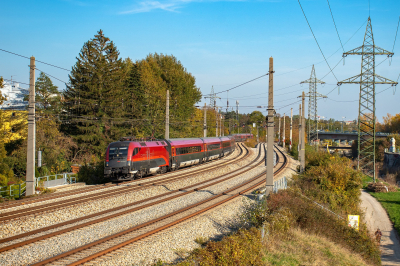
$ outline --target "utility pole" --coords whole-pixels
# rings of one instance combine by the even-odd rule
[[[279,120],[278,127],[278,145],[280,145],[281,141],[281,117],[279,116],[278,122]]]
[[[169,139],[169,90],[167,90],[166,107],[166,116],[165,133],[165,139]]]
[[[376,46],[375,47],[370,16],[369,16],[365,32],[363,45],[343,54],[343,58],[349,55],[362,55],[361,66],[361,74],[352,77],[338,83],[338,87],[342,84],[360,84],[359,104],[358,127],[358,169],[364,170],[366,174],[371,175],[376,183],[375,160],[375,141],[376,127],[375,104],[375,84],[390,84],[393,86],[398,84],[398,83],[378,75],[375,72],[375,55],[387,55],[388,57],[392,57],[393,53]]]
[[[291,112],[290,123],[290,128],[289,143],[289,151],[293,150],[292,149],[292,126],[293,112],[293,108],[291,108]]]
[[[204,125],[203,123],[204,138],[208,137],[207,136],[207,114],[206,103],[204,103]]]
[[[347,117],[342,117],[342,127],[341,132],[344,133],[344,119]]]
[[[282,138],[283,142],[282,147],[285,148],[285,114],[284,112],[283,123],[283,137]]]
[[[273,67],[273,59],[271,56],[269,59],[269,88],[268,103],[268,107],[267,112],[268,110],[267,121],[267,153],[266,160],[267,164],[266,177],[266,197],[273,191],[274,182],[273,184],[273,171],[274,161],[273,163],[274,156],[274,152],[273,148],[274,142],[274,116],[275,112],[273,104],[273,72],[274,74]]]
[[[302,97],[302,135],[301,159],[301,172],[303,172],[305,168],[305,94],[303,90]]]
[[[298,159],[301,163],[302,158],[301,160],[302,152],[301,154],[302,140],[302,106],[303,105],[299,104],[299,123],[298,127],[299,135],[298,152]],[[302,169],[300,164],[300,172],[302,172]]]
[[[34,195],[35,189],[35,144],[36,140],[35,135],[35,57],[31,56],[30,59],[30,81],[29,94],[28,117],[28,133],[27,154],[27,158],[26,179],[26,196]]]
[[[216,107],[216,137],[218,137],[218,107]]]
[[[300,84],[307,83],[309,83],[309,93],[305,95],[305,97],[309,97],[308,108],[308,140],[309,144],[310,144],[314,143],[317,139],[317,128],[316,128],[318,112],[317,109],[317,98],[319,97],[323,98],[327,98],[327,96],[317,93],[317,83],[324,84],[326,83],[316,78],[315,69],[313,64],[311,74],[309,79],[301,82]]]
[[[237,128],[237,133],[239,133],[240,124],[239,121],[238,113],[239,101],[236,101],[236,118],[238,127]]]

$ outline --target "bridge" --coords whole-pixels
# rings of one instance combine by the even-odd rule
[[[349,141],[358,140],[358,132],[354,131],[350,132],[343,132],[345,133],[339,132],[333,132],[319,131],[318,134],[318,139],[323,140],[334,140],[345,141],[343,140]],[[386,138],[390,135],[395,135],[391,133],[385,133],[377,132],[375,136],[377,140],[378,139],[382,139]]]

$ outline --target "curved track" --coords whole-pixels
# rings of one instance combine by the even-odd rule
[[[0,243],[4,243],[8,242],[47,231],[65,226],[71,224],[84,221],[92,218],[106,214],[110,214],[110,215],[86,222],[54,232],[10,245],[0,248],[0,252],[6,251],[55,236],[101,222],[142,209],[179,197],[189,194],[232,178],[245,172],[238,169],[230,173],[212,178],[204,181],[159,195],[154,196],[143,200],[130,203],[90,215],[49,226],[17,235],[2,239],[0,239]],[[132,209],[124,210],[123,209],[135,206],[136,205],[141,205],[141,206]],[[245,146],[246,156],[247,156],[249,152]],[[260,155],[258,155],[256,159],[252,162],[247,165],[249,165],[258,159]],[[117,213],[113,213],[120,210],[124,211]],[[161,200],[156,199],[165,198]],[[231,173],[237,173],[234,175]],[[143,203],[148,203],[143,205]]]
[[[33,265],[44,265],[49,263],[75,265],[82,264],[102,256],[108,253],[135,242],[146,237],[159,232],[207,211],[216,207],[265,184],[265,173],[263,173],[239,185],[197,203],[168,214],[118,233],[69,251]],[[287,157],[278,149],[276,149],[278,156],[278,163],[274,175],[276,175],[286,167],[287,163]],[[182,192],[184,193],[191,193],[195,191],[211,185],[211,184],[189,191]],[[139,234],[143,229],[149,227],[147,231]],[[264,161],[262,160],[254,166],[261,165]],[[220,180],[213,183],[221,182]]]
[[[110,197],[124,193],[130,193],[134,191],[141,190],[153,186],[165,184],[167,182],[174,182],[194,175],[195,174],[205,173],[218,168],[226,164],[236,163],[241,160],[245,159],[249,154],[248,148],[244,148],[246,154],[242,157],[240,157],[243,153],[243,148],[240,144],[239,147],[241,150],[239,155],[235,159],[205,168],[192,171],[183,174],[178,176],[176,175],[169,176],[155,181],[145,179],[140,183],[125,187],[120,187],[120,188],[108,191],[100,191],[100,192],[87,195],[83,195],[78,198],[68,199],[56,202],[49,203],[41,205],[23,209],[7,212],[1,214],[0,221],[4,221],[21,218],[21,217],[33,214],[37,214],[38,212],[53,211],[58,208],[69,207],[76,204],[85,203],[88,201],[104,199],[105,198]],[[134,180],[129,182],[125,182],[125,184],[135,182]],[[184,170],[188,170],[191,168],[181,169]],[[0,243],[2,242],[0,239]]]

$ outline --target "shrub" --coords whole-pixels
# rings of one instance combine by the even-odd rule
[[[104,177],[104,163],[101,161],[97,162],[92,165],[86,164],[80,167],[80,169],[78,173],[78,182],[84,182],[87,184],[100,184],[106,182],[105,178]]]

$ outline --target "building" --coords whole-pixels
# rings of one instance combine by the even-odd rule
[[[28,89],[21,88],[18,83],[12,83],[4,82],[3,84],[4,88],[0,88],[1,94],[7,98],[0,107],[0,109],[7,110],[7,109],[16,110],[26,110],[27,104],[28,106],[28,101],[24,101],[24,97],[30,94]]]

